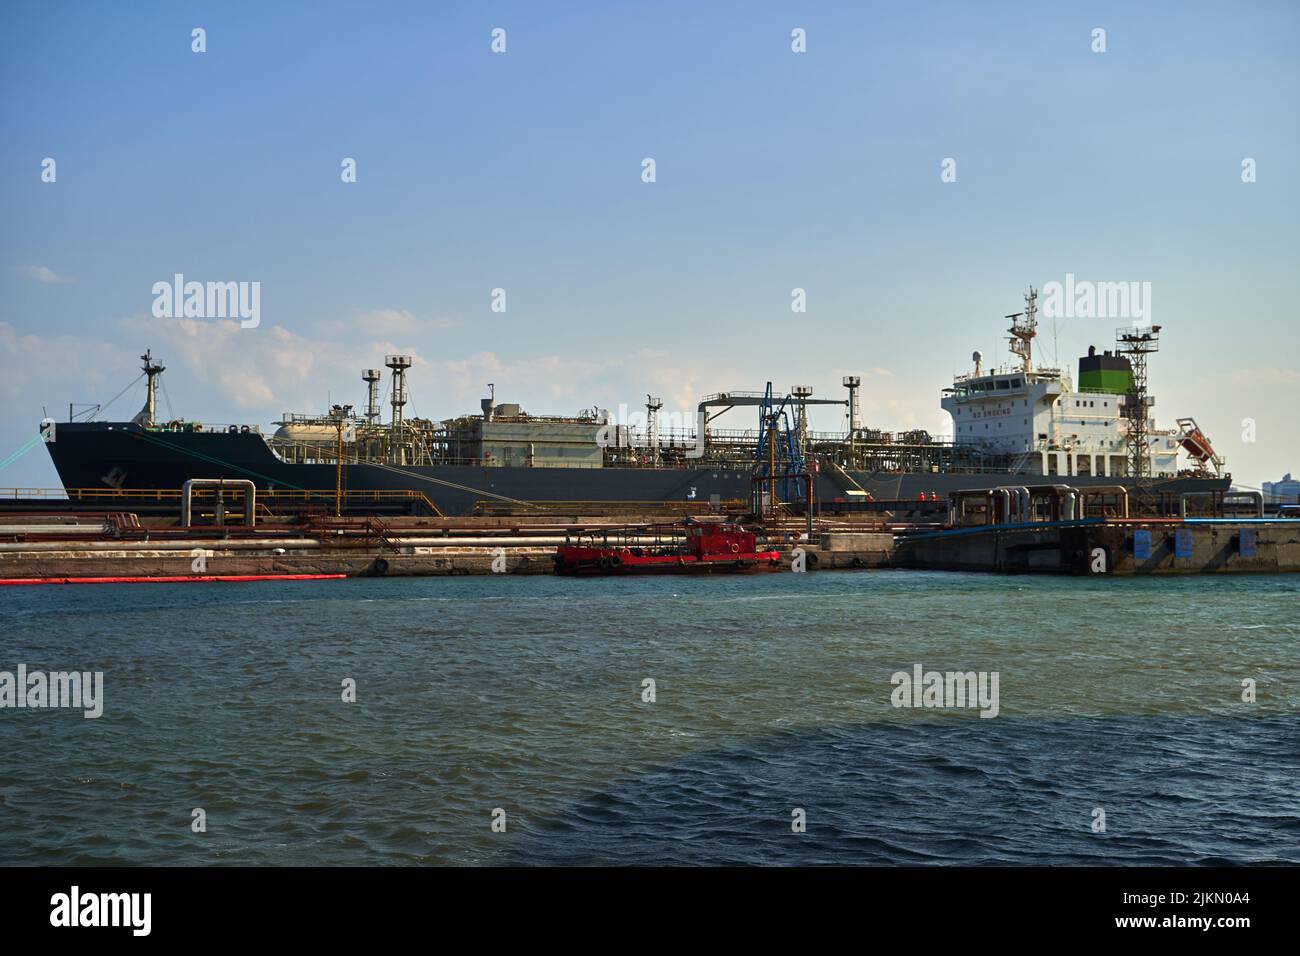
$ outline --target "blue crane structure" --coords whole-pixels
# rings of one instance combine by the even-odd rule
[[[805,436],[801,435],[798,403],[793,395],[776,396],[769,380],[759,410],[759,426],[752,483],[755,513],[761,513],[774,509],[777,503],[801,500],[806,496],[808,475],[803,449]],[[768,495],[765,509],[764,504],[764,491]]]

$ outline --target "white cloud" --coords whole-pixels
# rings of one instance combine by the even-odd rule
[[[75,278],[59,275],[49,268],[44,266],[28,265],[18,266],[19,271],[36,281],[49,284],[64,284],[77,282]]]
[[[183,371],[188,391],[206,393],[210,399],[190,411],[202,413],[204,407],[231,407],[242,412],[323,411],[331,384],[354,383],[360,394],[359,371],[366,356],[376,356],[368,365],[378,365],[385,354],[416,354],[416,349],[387,340],[339,343],[316,337],[304,338],[280,326],[264,325],[257,329],[242,329],[236,320],[157,319],[138,315],[119,324],[135,341],[147,343],[170,370]],[[172,374],[168,379],[174,383],[179,376]]]
[[[84,340],[80,337],[62,335],[46,338],[18,331],[12,324],[0,320],[0,367],[5,371],[0,377],[0,398],[13,417],[39,419],[42,404],[51,412],[66,411],[69,401],[103,400],[117,393],[128,381],[120,382],[105,396],[106,389],[115,382],[107,372],[130,361],[130,352],[118,345]]]
[[[537,414],[572,414],[580,407],[589,407],[603,396],[596,394],[596,384],[609,382],[623,366],[622,358],[591,360],[562,358],[554,355],[516,362],[504,361],[492,352],[485,351],[464,358],[431,363],[432,384],[439,389],[438,403],[453,402],[457,408],[477,410],[479,398],[488,396],[487,382],[495,383],[498,401],[540,401],[544,399],[562,407],[526,409]]]
[[[358,313],[352,322],[345,325],[337,322],[330,324],[330,330],[335,333],[354,333],[359,328],[363,334],[378,335],[413,334],[421,332],[448,330],[457,324],[454,320],[443,317],[420,318],[409,310],[385,308]]]
[[[703,394],[731,390],[762,390],[770,369],[769,359],[736,362],[734,356],[650,348],[591,355],[548,355],[518,360],[486,350],[460,357],[426,358],[417,344],[426,337],[399,333],[364,338],[353,334],[303,336],[277,324],[242,330],[234,320],[161,319],[142,314],[116,323],[115,344],[37,338],[0,323],[0,351],[11,371],[2,392],[12,399],[40,390],[43,400],[101,399],[116,392],[138,374],[138,354],[148,346],[168,370],[163,379],[170,393],[163,413],[207,421],[234,421],[267,424],[285,411],[323,412],[331,401],[364,405],[363,367],[382,368],[385,354],[410,354],[415,359],[408,380],[408,414],[439,419],[476,412],[492,381],[499,402],[520,402],[530,413],[572,415],[585,408],[643,410],[647,392],[663,400],[665,413],[692,417]],[[937,394],[874,369],[865,376],[861,399],[864,424],[889,430],[935,426]],[[814,386],[816,397],[840,399],[846,396],[837,373],[811,373],[800,382]],[[844,428],[844,408],[819,405],[810,411],[814,429],[832,431]],[[740,406],[725,414],[717,428],[756,429],[756,409]],[[115,418],[137,410],[143,391],[124,398],[111,411]],[[411,314],[395,311],[388,328],[401,329]],[[389,375],[385,369],[380,395],[387,391]]]

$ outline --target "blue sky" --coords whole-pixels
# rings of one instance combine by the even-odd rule
[[[166,362],[169,403],[191,420],[261,422],[362,397],[359,370],[398,350],[418,356],[410,384],[415,413],[436,418],[475,410],[487,382],[534,413],[641,404],[649,391],[684,411],[704,392],[801,383],[838,398],[842,374],[864,375],[863,416],[872,427],[946,429],[938,393],[977,348],[1002,361],[1004,320],[1028,287],[1066,278],[1150,282],[1164,349],[1151,364],[1158,425],[1194,415],[1247,486],[1300,469],[1300,349],[1296,338],[1300,4],[813,3],[225,4],[10,2],[0,15],[0,457],[29,439],[44,409],[62,418],[70,401],[107,401],[134,377],[145,346]],[[152,318],[152,285],[180,271],[189,279],[262,283],[262,325]],[[1114,340],[1113,319],[1062,319],[1054,330],[1062,366]],[[57,486],[42,449],[0,473],[0,485]],[[140,405],[142,387],[109,410],[124,418]],[[490,312],[491,289],[507,289],[507,313]],[[807,54],[790,52],[792,28],[807,30]],[[342,158],[357,159],[358,182],[341,183]],[[489,51],[492,28],[507,30],[507,53]],[[793,287],[807,290],[808,312],[790,312]],[[192,28],[207,30],[207,53],[191,52]],[[42,158],[57,160],[57,183],[41,182]],[[940,182],[940,162],[957,160],[957,182]],[[641,182],[642,158],[656,159],[657,182]],[[1244,157],[1257,161],[1258,182],[1240,181]],[[1093,28],[1106,29],[1106,53],[1091,51]],[[1241,440],[1245,418],[1255,420],[1257,442]],[[1050,322],[1039,353],[1053,358]],[[829,409],[813,425],[840,424]]]

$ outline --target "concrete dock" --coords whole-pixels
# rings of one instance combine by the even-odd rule
[[[1300,519],[1258,518],[1119,519],[1113,518],[1088,518],[1064,521],[1015,523],[959,528],[906,536],[899,541],[894,554],[895,567],[969,571],[1106,575],[1239,573],[1275,573],[1300,571]]]
[[[550,574],[557,545],[580,535],[609,535],[648,546],[681,542],[681,528],[660,518],[636,524],[594,519],[574,524],[549,518],[491,517],[465,518],[321,518],[261,523],[252,528],[236,525],[183,528],[159,517],[141,522],[137,514],[58,514],[0,515],[0,580],[13,581],[51,579],[195,577],[266,575],[427,576],[475,574]],[[810,539],[803,522],[777,522],[758,528],[771,547],[779,551],[787,569],[799,558],[804,570],[876,567],[889,563],[895,536],[877,523],[833,521],[819,524]]]
[[[682,524],[647,515],[641,523],[592,518],[578,524],[547,517],[303,517],[264,521],[253,526],[207,525],[185,528],[172,519],[116,513],[0,514],[0,581],[18,582],[75,578],[182,578],[260,575],[427,576],[478,574],[551,574],[556,547],[577,536],[603,536],[649,547],[681,542]],[[1093,517],[1024,521],[993,508],[984,515],[993,522],[963,526],[891,524],[878,520],[817,519],[810,535],[804,518],[741,519],[781,556],[782,567],[809,571],[887,568],[1092,575],[1300,572],[1300,518]]]

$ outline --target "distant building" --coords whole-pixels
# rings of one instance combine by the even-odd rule
[[[1300,503],[1300,480],[1293,479],[1291,474],[1287,472],[1279,482],[1263,482],[1262,486],[1264,495],[1266,501],[1277,503]]]

